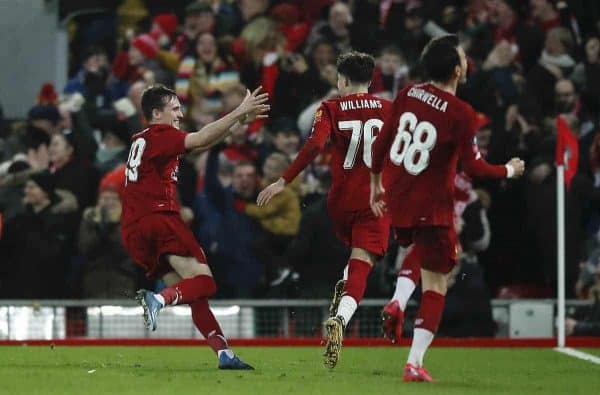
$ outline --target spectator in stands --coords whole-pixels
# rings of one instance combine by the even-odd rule
[[[577,64],[570,78],[577,85],[578,89],[581,93],[581,97],[584,105],[591,114],[595,114],[594,122],[600,122],[600,39],[595,36],[591,36],[585,43],[585,55],[584,60]]]
[[[103,121],[101,130],[102,134],[102,139],[97,151],[96,150],[94,165],[101,176],[127,161],[130,136],[130,130],[129,126],[126,122],[122,121],[115,117],[111,117]],[[132,132],[136,132],[135,128]]]
[[[49,165],[49,157],[48,148],[50,144],[50,137],[46,131],[29,124],[27,127],[23,141],[28,163],[33,169],[46,169]]]
[[[72,215],[57,213],[53,209],[59,199],[55,192],[55,181],[53,175],[46,171],[32,176],[25,184],[23,203],[26,211],[4,225],[4,233],[0,243],[0,254],[2,258],[2,267],[0,271],[4,273],[0,292],[3,298],[51,298],[56,299],[68,297],[66,280],[69,260],[72,255],[76,224]]]
[[[330,177],[328,173],[319,173],[319,179],[324,187],[313,195],[313,203],[303,210],[297,235],[290,244],[286,252],[287,261],[294,271],[300,275],[299,298],[331,298],[331,288],[340,278],[340,274],[343,270],[350,252],[346,245],[335,236],[332,223],[327,213],[327,190],[330,183]]]
[[[289,187],[273,198],[268,207],[259,207],[253,202],[247,202],[241,199],[236,202],[236,209],[257,220],[264,231],[255,241],[254,248],[254,255],[265,265],[267,281],[271,287],[279,286],[291,273],[291,269],[283,256],[293,237],[297,234],[300,220],[300,206],[298,197],[293,189]],[[263,167],[263,175],[260,185],[260,189],[264,188],[278,180],[290,164],[290,160],[286,155],[279,153],[273,153],[266,158]]]
[[[598,285],[596,275],[599,270],[600,264],[600,242],[599,238],[600,234],[596,233],[595,237],[592,238],[591,242],[593,246],[588,253],[586,258],[579,266],[579,276],[575,285],[575,293],[578,299],[587,299],[590,295],[590,289],[595,286]]]
[[[174,52],[182,59],[188,56],[193,56],[196,51],[196,39],[200,34],[207,33],[215,33],[216,21],[214,11],[210,5],[205,2],[195,1],[189,4],[185,9],[185,18],[183,22],[183,31],[175,40],[171,49]]]
[[[243,53],[239,62],[241,67],[240,74],[241,82],[247,86],[253,86],[262,85],[265,92],[269,93],[272,101],[276,100],[274,97],[274,92],[277,75],[279,71],[278,61],[279,53],[282,49],[285,42],[285,38],[282,33],[277,30],[276,22],[269,18],[265,17],[257,17],[245,26],[241,33],[240,38],[243,44]]]
[[[570,114],[575,116],[579,116],[581,109],[581,103],[579,100],[574,83],[568,79],[559,79],[555,85],[555,114]]]
[[[274,100],[271,113],[271,117],[296,117],[300,111],[317,99],[326,94],[332,87],[330,77],[335,74],[335,65],[336,55],[335,48],[331,42],[325,39],[317,39],[307,50],[307,59],[299,53],[284,53],[279,60],[279,72],[275,84]]]
[[[532,95],[535,101],[539,104],[541,111],[545,114],[551,113],[553,108],[553,91],[556,81],[571,74],[575,66],[575,62],[571,55],[574,44],[573,38],[569,30],[561,27],[557,27],[547,32],[544,48],[539,59],[539,64],[533,67],[529,72],[527,76],[527,82],[526,93]]]
[[[482,190],[474,191],[471,179],[464,173],[462,172],[457,174],[455,181],[455,216],[460,224],[460,230],[459,239],[463,252],[463,257],[473,263],[477,263],[477,253],[484,251],[488,248],[491,237],[491,233],[486,208],[489,207],[489,195]]]
[[[236,28],[234,32],[239,34],[243,28],[249,24],[256,19],[266,15],[266,11],[268,10],[269,6],[269,0],[241,0],[237,2],[237,19]]]
[[[116,99],[126,96],[128,92],[130,85],[140,80],[144,80],[148,83],[159,83],[172,87],[173,75],[165,69],[158,59],[160,49],[154,38],[150,34],[144,33],[133,38],[130,42],[127,52],[121,51],[116,57],[113,63],[112,70],[113,78],[109,85],[112,97]]]
[[[154,17],[152,21],[152,25],[151,29],[150,34],[155,40],[161,49],[168,49],[177,31],[178,23],[177,15],[173,14],[164,13],[166,14],[160,14]]]
[[[77,207],[81,210],[89,205],[93,200],[96,177],[91,166],[85,164],[77,155],[74,140],[74,132],[64,134],[60,133],[54,134],[51,139],[50,145],[48,150],[50,163],[50,170],[54,177],[56,187],[62,189],[69,191],[75,195]]]
[[[85,258],[82,276],[82,298],[128,298],[133,296],[137,285],[137,272],[135,268],[123,246],[119,226],[121,211],[121,204],[119,194],[125,182],[123,166],[115,171],[110,173],[101,181],[100,185],[97,205],[85,209],[79,232],[79,251]]]
[[[274,119],[269,126],[273,137],[272,141],[275,151],[286,155],[289,160],[293,160],[298,152],[300,141],[298,129],[293,119],[282,117],[283,118]]]
[[[182,105],[189,109],[188,114],[193,129],[197,129],[206,124],[213,121],[223,110],[223,92],[232,86],[239,83],[239,74],[228,55],[220,52],[215,38],[212,33],[199,33],[195,43],[195,50],[194,54],[184,57],[180,64],[175,85],[175,89]]]
[[[81,68],[74,77],[68,81],[63,90],[64,94],[70,94],[79,93],[98,108],[109,107],[112,102],[109,92],[106,86],[107,79],[110,71],[106,52],[102,48],[96,47],[90,47],[83,53]]]
[[[429,35],[425,31],[424,27],[426,22],[425,13],[424,9],[418,5],[407,7],[406,12],[406,17],[404,21],[404,33],[399,39],[398,45],[403,51],[409,65],[413,65],[418,62],[418,60],[423,49],[430,39]]]
[[[566,318],[565,325],[565,332],[567,336],[600,336],[600,266],[597,262],[593,274],[593,284],[588,290],[588,299],[592,302],[591,306],[584,308],[578,310],[574,318]]]
[[[60,130],[59,126],[59,122],[61,118],[58,109],[55,105],[36,105],[29,110],[27,119],[28,119],[29,124],[47,133],[48,135],[52,135],[56,133]]]
[[[263,278],[263,270],[262,263],[258,261],[252,252],[252,247],[255,239],[261,232],[260,227],[248,216],[235,210],[235,199],[251,202],[255,200],[257,192],[256,166],[250,161],[240,161],[234,164],[231,180],[231,185],[223,185],[219,179],[220,169],[219,156],[225,145],[221,144],[212,148],[207,160],[203,191],[197,198],[195,209],[195,215],[198,225],[196,229],[196,235],[204,247],[216,280],[220,284],[219,291],[219,296],[238,297],[254,297]]]
[[[31,168],[23,155],[16,158],[2,166],[6,168],[6,172],[0,172],[0,211],[5,222],[9,222],[18,215],[23,213],[26,207],[22,204],[23,196],[23,186],[27,176],[25,172]],[[19,174],[24,174],[21,180]]]
[[[353,22],[353,17],[349,5],[341,1],[337,1],[330,7],[327,21],[320,21],[315,24],[307,40],[307,45],[311,45],[316,41],[320,39],[325,39],[331,42],[335,47],[337,52],[341,54],[349,51],[352,47],[351,36],[351,32],[350,28]]]
[[[383,48],[373,73],[373,77],[372,84],[369,89],[373,94],[392,100],[396,97],[397,92],[405,85],[407,75],[409,70],[401,50],[395,46],[388,46]]]
[[[560,15],[556,10],[552,1],[548,0],[530,0],[531,16],[533,20],[543,31],[548,32],[552,29],[561,26]]]
[[[254,162],[258,159],[258,153],[256,147],[250,140],[256,140],[256,133],[253,133],[246,124],[241,127],[235,128],[226,140],[227,146],[222,152],[223,157],[232,164],[240,160],[248,160]],[[223,98],[223,105],[224,113],[228,113],[239,105],[242,101],[246,94],[246,88],[240,84],[235,84],[225,90]]]

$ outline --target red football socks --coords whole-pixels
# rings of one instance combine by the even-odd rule
[[[164,289],[159,293],[165,299],[165,306],[172,305],[189,304],[201,298],[208,298],[216,293],[216,284],[214,280],[211,276],[203,275],[198,275],[198,276],[186,279],[184,279],[170,287]]]
[[[414,246],[411,246],[410,249],[404,259],[401,267],[398,273],[398,277],[406,277],[410,279],[414,284],[418,284],[420,279],[421,271],[420,258],[416,252]]]
[[[371,270],[371,265],[364,261],[357,259],[350,259],[348,266],[348,277],[344,289],[344,294],[350,296],[355,300],[358,305],[362,299],[365,292],[368,276]]]
[[[191,308],[193,321],[196,327],[202,334],[211,348],[215,353],[228,348],[227,342],[217,321],[209,307],[208,300],[205,298],[197,300],[190,304]]]
[[[425,329],[434,334],[436,333],[442,317],[445,301],[445,296],[436,292],[427,290],[423,293],[420,305],[415,322],[415,328],[420,328]]]

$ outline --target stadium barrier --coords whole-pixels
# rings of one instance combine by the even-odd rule
[[[189,306],[170,307],[161,311],[158,330],[154,332],[145,329],[141,319],[142,309],[131,300],[0,300],[0,344],[111,344],[120,345],[160,344],[181,345],[196,344],[203,339],[192,323]],[[238,345],[320,345],[323,333],[322,323],[328,316],[329,300],[291,300],[216,300],[211,302],[211,309],[221,324],[225,335]],[[552,299],[492,300],[493,315],[498,329],[494,339],[439,339],[436,344],[454,346],[541,346],[546,347],[555,345],[554,332],[556,301]],[[387,300],[368,299],[363,301],[346,332],[345,345],[387,345],[387,341],[381,339],[380,310]],[[570,345],[600,346],[600,339],[570,339]],[[566,305],[568,310],[587,305],[585,301],[569,300]],[[406,311],[409,325],[416,311],[416,305],[411,303]],[[403,339],[402,346],[408,340]]]

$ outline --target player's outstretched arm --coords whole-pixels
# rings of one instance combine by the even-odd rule
[[[371,173],[370,194],[370,205],[372,211],[376,217],[383,217],[385,214],[386,209],[387,211],[385,200],[384,201],[385,190],[382,184],[382,178],[381,173]]]
[[[489,163],[484,159],[479,151],[475,137],[476,133],[476,127],[475,116],[473,110],[469,108],[465,113],[464,124],[464,132],[461,137],[459,143],[459,154],[462,167],[465,173],[474,178],[492,178],[496,179],[507,178],[515,178],[519,177],[523,174],[525,167],[524,162],[518,158],[512,158],[509,162],[504,165],[493,165]]]
[[[274,196],[282,191],[286,185],[293,181],[318,155],[325,147],[326,143],[331,131],[331,121],[326,107],[322,104],[315,116],[312,133],[311,134],[294,160],[280,179],[267,187],[260,193],[257,199],[257,206],[265,206],[271,199]]]
[[[198,131],[193,133],[189,133],[185,138],[185,146],[186,150],[207,150],[224,139],[229,134],[230,130],[237,122],[242,123],[249,123],[258,118],[266,118],[270,107],[267,103],[268,97],[267,93],[260,93],[262,85],[252,92],[248,90],[246,96],[240,105],[228,114],[217,120],[208,124]]]

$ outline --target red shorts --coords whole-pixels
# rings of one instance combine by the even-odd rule
[[[137,221],[122,228],[122,238],[126,249],[135,262],[146,270],[148,278],[153,279],[158,278],[173,270],[163,256],[170,254],[186,257],[195,257],[200,263],[207,263],[206,256],[190,229],[186,226],[177,213],[166,213],[153,213]]]
[[[398,242],[401,246],[406,247],[413,244],[412,250],[410,252],[413,258],[421,264],[421,268],[434,272],[445,273],[449,273],[456,264],[458,252],[458,244],[457,235],[454,227],[432,226],[428,227],[398,228],[395,229]]]
[[[387,250],[390,230],[390,221],[388,217],[380,218],[375,217],[371,210],[367,209],[358,211],[338,211],[329,209],[329,213],[333,223],[336,236],[351,248],[360,248],[370,252],[379,256],[383,256]]]

